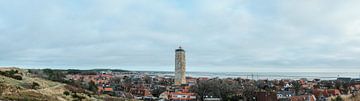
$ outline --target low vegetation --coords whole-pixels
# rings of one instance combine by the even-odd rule
[[[74,81],[68,81],[64,79],[65,73],[67,72],[62,72],[56,71],[49,69],[40,70],[36,71],[30,70],[31,73],[38,73],[35,75],[23,75],[26,73],[25,70],[16,69],[6,70],[7,71],[1,70],[0,73],[0,101],[83,101],[81,100],[89,101],[94,100],[101,101],[106,99],[113,100],[119,99],[119,98],[107,96],[99,96],[94,93],[96,87],[91,85],[94,83],[85,84],[89,86],[83,87],[82,86],[78,87],[74,86],[80,84]]]
[[[0,75],[7,76],[5,77],[10,77],[18,80],[22,80],[22,76],[20,75],[18,70],[11,70],[9,71],[0,71]]]
[[[236,99],[239,99],[237,95],[233,95],[236,94],[238,93],[236,92],[240,92],[240,91],[236,89],[241,89],[239,88],[243,86],[238,82],[230,82],[225,80],[219,79],[210,79],[212,80],[200,81],[196,84],[197,85],[192,86],[190,90],[193,92],[197,93],[200,99],[203,100],[204,100],[205,96],[210,96],[216,98],[220,98],[225,101]]]

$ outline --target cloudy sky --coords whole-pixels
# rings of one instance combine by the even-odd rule
[[[174,67],[174,50],[180,45],[187,51],[187,71],[222,71],[226,72],[263,71],[360,71],[360,0],[245,0],[124,0],[32,0],[26,1],[0,0],[0,66],[17,66],[27,68],[74,68],[81,69],[104,68],[114,68],[132,70],[153,70],[172,71]]]

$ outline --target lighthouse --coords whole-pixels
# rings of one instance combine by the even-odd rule
[[[185,54],[185,50],[180,46],[179,48],[175,50],[175,85],[187,84],[186,83],[186,79],[185,72],[186,67]]]

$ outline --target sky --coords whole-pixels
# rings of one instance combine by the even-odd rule
[[[340,71],[349,72],[360,71],[360,11],[360,0],[30,0],[26,1],[6,0],[0,0],[0,66],[15,66],[25,68],[46,68],[79,69],[107,68],[131,70],[154,71],[174,71],[175,49],[181,46],[186,50],[187,71],[224,72],[287,72]]]

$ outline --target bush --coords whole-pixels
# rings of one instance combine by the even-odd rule
[[[63,94],[67,96],[71,94],[70,93],[69,91],[64,91]]]
[[[27,89],[39,89],[40,85],[36,82],[31,82],[33,83],[25,83],[21,84],[21,86]]]
[[[335,100],[338,101],[345,101],[340,97],[342,96],[337,96]]]
[[[13,78],[17,80],[22,80],[22,76],[18,75],[13,75],[15,76],[10,76]]]
[[[65,79],[65,73],[61,72],[63,71],[57,70],[47,69],[43,69],[42,72],[46,75],[44,76],[43,77],[43,78],[54,81],[59,82],[65,82],[64,77]]]
[[[85,93],[85,89],[80,88],[73,86],[69,85],[65,85],[65,88],[72,92],[73,93]]]
[[[83,99],[85,99],[85,97],[81,96],[76,93],[75,93],[71,96],[74,98],[76,98],[81,101]]]
[[[40,85],[36,82],[33,82],[31,86],[32,89],[38,89]]]
[[[88,84],[88,90],[89,90],[95,93],[97,92],[97,87],[94,81],[90,81]]]
[[[0,75],[7,76],[5,77],[10,77],[18,80],[22,80],[22,76],[17,73],[19,73],[18,70],[12,70],[8,71],[0,71]]]

